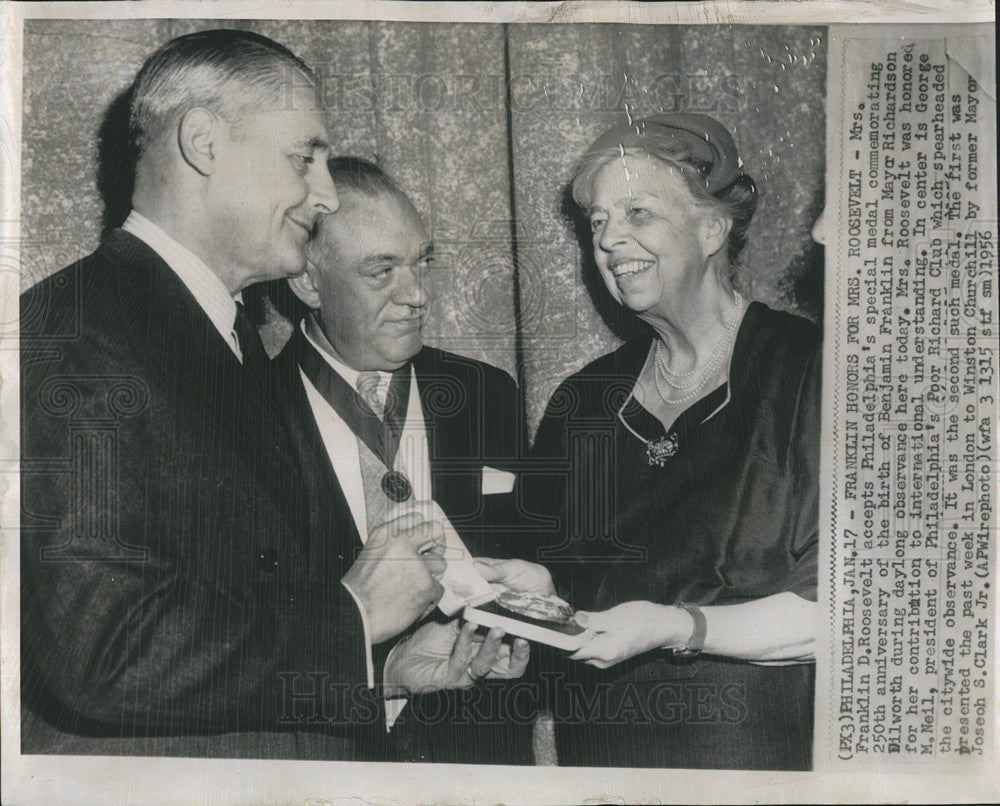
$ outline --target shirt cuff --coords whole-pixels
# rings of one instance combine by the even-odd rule
[[[390,732],[397,719],[404,709],[409,700],[404,696],[391,696],[385,695],[385,715],[386,733]],[[390,663],[394,654],[402,642],[398,642],[392,649],[387,656],[385,664],[383,668],[383,677],[385,669],[390,667]],[[383,691],[388,691],[388,689],[383,679]]]
[[[362,622],[365,645],[365,656],[367,680],[367,685],[369,689],[375,689],[374,670],[374,665],[372,653],[372,647],[371,634],[365,609],[360,599],[346,582],[341,581],[341,583],[354,600],[358,608]]]
[[[385,714],[386,732],[389,733],[399,716],[405,708],[408,702],[408,698],[387,698],[385,701]]]

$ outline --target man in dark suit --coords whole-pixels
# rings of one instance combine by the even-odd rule
[[[255,281],[298,275],[305,265],[304,249],[316,217],[337,209],[338,199],[326,166],[328,136],[312,71],[283,46],[249,32],[218,30],[187,35],[167,43],[145,63],[132,88],[130,125],[138,156],[132,214],[94,253],[29,289],[21,299],[22,459],[22,752],[32,753],[144,754],[385,759],[384,729],[370,648],[404,631],[438,601],[442,568],[440,526],[412,514],[373,528],[364,547],[330,574],[347,522],[314,523],[299,458],[276,407],[276,376],[241,306],[241,291]],[[491,660],[464,635],[455,653],[489,667]]]
[[[521,448],[516,388],[509,375],[490,365],[422,345],[422,331],[431,299],[428,272],[434,255],[427,228],[408,197],[375,164],[346,156],[328,161],[342,203],[337,213],[321,218],[310,246],[306,272],[288,282],[308,310],[275,363],[299,382],[282,384],[299,450],[315,477],[313,487],[327,492],[313,500],[313,516],[319,523],[348,521],[351,535],[340,560],[347,563],[384,516],[405,502],[432,500],[439,505],[473,556],[510,557],[519,534],[514,520],[514,466]],[[524,718],[519,726],[501,713],[502,730],[477,724],[470,713],[460,714],[461,696],[452,692],[429,695],[389,709],[402,715],[392,733],[417,758],[426,760],[531,763],[530,726]],[[422,667],[461,630],[455,621],[444,624],[431,620],[395,648],[386,667],[386,684],[409,696],[420,688],[408,682],[410,666]],[[446,688],[469,687],[491,669],[475,662],[448,679]],[[527,644],[519,639],[507,653],[516,676],[527,659]],[[510,570],[501,561],[481,568],[492,579]],[[430,729],[420,721],[429,712],[439,727]],[[447,722],[467,722],[459,731]]]

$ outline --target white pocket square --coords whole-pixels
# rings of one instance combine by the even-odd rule
[[[482,495],[501,494],[507,494],[513,491],[516,475],[512,472],[501,470],[487,466],[483,466],[482,489]]]

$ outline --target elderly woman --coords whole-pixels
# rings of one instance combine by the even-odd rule
[[[565,381],[552,397],[536,438],[535,455],[550,472],[537,474],[526,492],[533,510],[555,516],[558,529],[537,555],[594,636],[550,677],[560,765],[805,769],[811,765],[817,570],[820,338],[810,322],[747,300],[734,288],[733,275],[757,201],[755,183],[743,172],[732,137],[719,122],[702,114],[664,114],[609,129],[585,153],[573,179],[573,196],[589,219],[596,265],[611,297],[648,325],[648,332],[595,361]]]

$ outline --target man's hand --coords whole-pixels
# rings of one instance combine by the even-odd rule
[[[591,640],[572,655],[571,659],[584,661],[598,668],[605,668],[642,653],[659,648],[682,645],[693,629],[692,617],[681,608],[657,604],[646,601],[629,601],[601,612],[589,613],[580,610],[573,616],[577,623],[596,634]]]
[[[409,696],[443,689],[471,687],[482,677],[513,679],[523,675],[529,659],[529,643],[522,639],[515,639],[512,647],[502,641],[504,634],[502,630],[492,628],[484,638],[476,633],[477,626],[469,621],[460,626],[458,618],[443,624],[430,621],[396,646],[389,655],[384,672],[384,680],[387,693]]]
[[[487,581],[499,583],[514,591],[530,594],[552,595],[556,593],[549,571],[544,566],[519,559],[509,559],[505,560],[486,558],[476,558],[475,563],[478,570]]]
[[[373,530],[355,562],[342,580],[360,601],[365,610],[373,644],[382,642],[399,634],[432,609],[441,597],[443,590],[438,581],[444,572],[444,530],[439,522],[427,520],[417,512],[408,512],[384,523]]]

